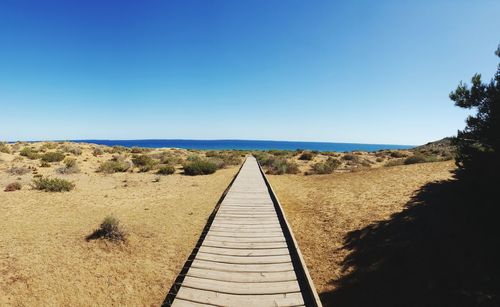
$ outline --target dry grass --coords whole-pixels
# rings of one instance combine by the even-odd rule
[[[376,221],[386,220],[394,213],[402,211],[416,191],[426,183],[451,178],[450,171],[455,168],[453,161],[397,166],[389,168],[381,168],[341,174],[304,176],[294,175],[269,176],[272,185],[281,201],[313,279],[319,293],[325,293],[334,291],[336,286],[332,281],[338,280],[350,272],[342,270],[342,265],[350,252],[344,246],[345,237],[350,232],[364,227]]]
[[[64,193],[47,193],[26,188],[14,193],[1,192],[0,222],[0,306],[10,305],[15,306],[156,306],[160,305],[172,283],[192,250],[216,202],[236,172],[237,167],[219,170],[213,175],[192,177],[176,174],[164,177],[158,182],[153,182],[157,175],[153,173],[123,173],[107,174],[95,173],[100,161],[108,161],[111,157],[111,153],[104,153],[96,158],[93,154],[94,145],[82,144],[82,155],[75,156],[81,173],[64,175],[66,179],[76,183],[75,190]],[[127,243],[118,245],[101,240],[88,241],[84,239],[109,215],[118,216],[128,232]],[[17,159],[18,155],[0,153],[4,162],[0,164],[0,186],[4,187],[17,178],[5,171],[13,166],[36,167],[39,161],[26,159]],[[51,168],[39,168],[38,175],[57,177],[56,169]],[[18,182],[27,187],[33,178],[33,174],[25,174]],[[187,154],[185,150],[168,150],[180,157]]]

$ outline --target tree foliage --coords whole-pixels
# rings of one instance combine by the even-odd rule
[[[500,170],[500,156],[499,158],[500,147],[500,63],[497,67],[497,72],[488,84],[482,82],[480,74],[476,74],[472,77],[471,86],[461,82],[456,89],[450,95],[450,99],[454,101],[456,106],[463,108],[475,110],[476,114],[468,116],[466,120],[466,127],[462,130],[458,131],[457,137],[454,141],[457,147],[457,155],[456,159],[457,165],[464,175],[474,175],[474,179],[487,178],[493,175],[497,175]],[[495,53],[500,58],[500,44]]]

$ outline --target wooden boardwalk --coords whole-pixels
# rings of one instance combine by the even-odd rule
[[[282,211],[281,207],[254,157],[248,157],[211,218],[196,248],[172,288],[164,303],[176,307],[193,306],[321,306],[318,297],[296,244]]]

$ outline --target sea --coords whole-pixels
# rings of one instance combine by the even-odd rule
[[[142,140],[71,140],[75,142],[84,142],[102,145],[115,146],[136,147],[159,148],[176,148],[191,149],[214,150],[294,150],[301,149],[306,150],[327,151],[343,152],[356,151],[375,151],[387,149],[409,149],[415,147],[414,145],[375,144],[349,143],[317,142],[289,141],[248,140],[199,140],[177,139],[144,139]]]

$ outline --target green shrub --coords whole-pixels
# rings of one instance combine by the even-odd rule
[[[170,165],[163,165],[158,169],[157,174],[163,175],[167,175],[174,174],[175,172],[175,167],[174,167]]]
[[[331,173],[341,165],[341,163],[339,160],[332,157],[330,157],[324,162],[316,163],[312,165],[312,171],[317,174],[329,174]]]
[[[145,172],[149,171],[155,167],[158,162],[153,159],[149,156],[145,155],[138,155],[132,157],[132,161],[134,165],[138,167],[141,172]]]
[[[430,162],[434,162],[438,161],[437,157],[433,155],[428,155],[428,156],[421,154],[417,153],[412,156],[405,159],[403,163],[406,165],[410,164],[423,163]]]
[[[60,152],[46,152],[41,156],[41,160],[45,162],[58,162],[62,161],[65,157],[64,153]]]
[[[122,228],[118,219],[112,216],[106,216],[98,228],[90,235],[86,237],[87,241],[92,240],[99,239],[103,239],[108,240],[112,242],[125,242],[126,240],[127,234]]]
[[[24,156],[32,160],[40,158],[39,157],[39,152],[34,149],[29,147],[25,147],[20,151],[20,155],[23,156]]]
[[[303,152],[299,157],[299,160],[304,160],[309,161],[313,159],[315,155],[312,152],[307,151]]]
[[[82,153],[82,151],[80,147],[76,146],[71,146],[67,145],[63,147],[63,151],[69,153],[70,153],[74,155],[81,155]]]
[[[285,158],[277,158],[272,161],[272,162],[268,167],[267,173],[270,174],[276,175],[287,174],[295,174],[299,172],[298,166],[296,163],[289,161]]]
[[[121,172],[125,172],[130,168],[130,164],[127,162],[123,160],[110,160],[101,164],[98,169],[98,172],[109,173]]]
[[[19,190],[21,190],[22,187],[20,183],[18,182],[14,182],[9,184],[5,187],[4,191],[7,192],[9,192]]]
[[[8,143],[3,142],[0,142],[0,152],[6,153],[9,154],[11,153],[11,149],[10,148],[7,144]]]
[[[345,154],[342,158],[343,160],[357,162],[359,161],[359,157],[357,155],[351,154]]]
[[[404,153],[400,151],[391,151],[390,154],[391,157],[396,158],[403,158],[408,156]]]
[[[184,174],[192,176],[199,175],[213,174],[218,168],[216,164],[207,160],[203,160],[199,159],[199,160],[192,161],[187,163],[183,166],[184,172]]]
[[[34,179],[32,183],[32,187],[37,190],[42,190],[48,192],[59,192],[68,191],[72,190],[75,186],[74,184],[66,180],[57,178],[49,178],[39,177],[41,178]]]

